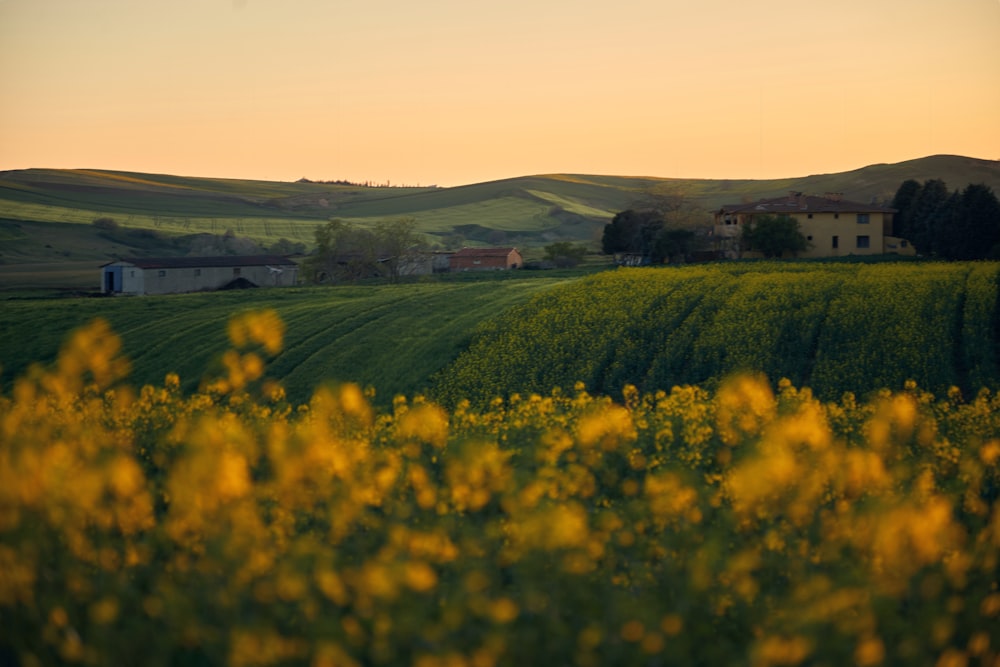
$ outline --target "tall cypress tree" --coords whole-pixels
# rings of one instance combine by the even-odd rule
[[[893,236],[904,238],[912,241],[911,227],[914,210],[914,204],[922,188],[921,184],[917,180],[909,179],[901,184],[892,200],[891,207],[897,210],[893,220]]]
[[[911,242],[921,254],[934,254],[938,251],[935,245],[935,217],[943,213],[943,209],[949,197],[949,193],[945,182],[940,179],[933,179],[927,181],[923,184],[912,205],[912,217],[909,223],[910,227]]]
[[[980,259],[988,257],[995,257],[1000,248],[1000,202],[989,186],[983,184],[970,184],[962,191],[959,209],[960,232],[957,236],[955,259]]]

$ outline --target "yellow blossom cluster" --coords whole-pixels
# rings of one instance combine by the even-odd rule
[[[647,394],[628,387],[621,403],[584,392],[515,395],[478,409],[461,400],[450,411],[422,397],[397,398],[391,411],[378,412],[357,386],[322,387],[304,405],[288,405],[278,384],[267,379],[264,357],[280,350],[283,327],[273,314],[244,313],[228,326],[233,348],[202,392],[184,396],[174,373],[159,387],[129,388],[118,339],[102,321],[74,333],[52,368],[34,367],[0,401],[0,657],[22,664],[445,665],[476,667],[525,664],[1000,665],[1000,398],[985,391],[966,403],[955,392],[939,399],[909,384],[903,391],[825,403],[784,380],[775,388],[759,375],[734,376],[715,391],[689,386]]]

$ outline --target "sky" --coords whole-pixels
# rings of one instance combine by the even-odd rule
[[[1000,160],[1000,0],[421,0],[0,0],[0,170],[27,168],[95,168],[183,175],[291,181],[299,179],[451,186],[533,174],[568,173],[690,178],[763,179],[830,173],[944,153]]]

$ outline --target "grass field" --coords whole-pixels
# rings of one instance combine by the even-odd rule
[[[29,361],[53,360],[66,334],[96,317],[105,318],[124,341],[124,351],[133,363],[132,380],[139,384],[160,384],[167,372],[178,372],[186,390],[195,390],[208,369],[212,369],[226,344],[225,323],[232,313],[250,309],[273,308],[287,322],[286,349],[271,363],[271,371],[284,382],[291,399],[305,401],[317,385],[325,381],[351,381],[377,389],[377,402],[387,404],[396,393],[411,394],[427,388],[430,377],[461,353],[478,324],[567,279],[560,277],[533,276],[522,278],[438,282],[422,284],[321,288],[300,288],[134,298],[13,299],[0,302],[0,325],[2,386],[7,389],[12,378],[24,372]]]
[[[719,665],[781,667],[814,665],[988,667],[999,664],[1000,394],[933,395],[911,385],[863,399],[820,400],[808,390],[739,373],[714,388],[686,386],[648,392],[629,389],[618,402],[576,388],[448,408],[422,397],[401,398],[379,411],[355,384],[321,389],[305,405],[293,405],[266,378],[262,353],[300,360],[295,369],[322,364],[337,352],[352,356],[350,367],[405,368],[416,349],[479,305],[482,316],[521,300],[536,287],[550,327],[537,335],[566,342],[575,327],[585,356],[601,357],[599,294],[624,307],[670,277],[701,281],[707,298],[729,311],[698,315],[704,334],[740,332],[728,340],[745,357],[766,329],[789,341],[809,314],[780,323],[786,308],[818,301],[856,335],[854,367],[874,377],[902,358],[938,363],[941,318],[963,317],[944,337],[974,358],[996,344],[982,329],[996,307],[996,265],[847,267],[839,285],[814,264],[652,272],[627,271],[561,285],[519,280],[454,282],[390,289],[294,290],[248,299],[123,299],[118,318],[135,341],[165,341],[147,354],[179,367],[206,348],[225,353],[225,369],[205,391],[192,394],[172,374],[140,389],[124,381],[118,337],[99,321],[75,332],[53,365],[22,379],[0,402],[0,663],[7,665],[132,665],[516,667],[527,665]],[[650,330],[674,299],[690,307],[682,284],[645,300]],[[908,328],[922,308],[930,334],[903,339],[890,320]],[[891,297],[904,276],[920,300],[915,308]],[[863,353],[894,344],[900,349],[878,366]],[[35,335],[62,310],[36,308]],[[748,287],[726,304],[726,274]],[[274,307],[287,321],[288,337],[271,310],[230,313],[243,307]]]
[[[67,332],[97,316],[105,318],[122,337],[138,383],[159,383],[166,372],[178,371],[186,389],[193,390],[226,346],[222,324],[233,312],[271,307],[287,322],[287,345],[270,367],[295,401],[303,401],[323,381],[352,381],[375,389],[378,403],[385,405],[396,395],[431,390],[444,401],[466,397],[483,403],[497,396],[572,388],[578,381],[595,393],[618,396],[627,383],[650,392],[690,383],[707,386],[736,371],[763,372],[775,383],[783,377],[833,400],[847,390],[863,394],[883,388],[901,388],[908,379],[941,395],[956,385],[969,397],[982,387],[1000,387],[996,351],[997,286],[1000,264],[778,262],[752,262],[672,268],[605,271],[586,277],[579,274],[524,273],[454,278],[401,285],[368,285],[132,298],[9,299],[0,303],[4,386],[32,360],[51,360]]]

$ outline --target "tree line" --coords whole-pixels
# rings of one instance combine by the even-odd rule
[[[701,245],[694,229],[699,226],[706,213],[682,193],[669,190],[647,192],[642,200],[629,209],[619,212],[604,228],[602,236],[602,252],[609,255],[624,256],[621,260],[627,263],[654,264],[675,261],[686,261]]]
[[[333,283],[378,277],[386,278],[395,283],[416,264],[425,260],[430,250],[422,235],[416,232],[416,219],[404,218],[377,221],[372,228],[362,228],[344,220],[335,218],[315,228],[316,250],[306,261],[307,272],[317,283]]]
[[[893,219],[892,235],[908,240],[921,255],[952,260],[1000,259],[1000,201],[988,185],[971,183],[961,190],[950,191],[942,179],[932,179],[921,183],[910,178],[900,185],[891,204],[896,213]],[[650,205],[622,210],[603,228],[602,251],[606,254],[627,256],[621,260],[627,263],[654,264],[685,259],[698,247],[698,238],[688,225],[679,225],[672,219],[683,204],[682,199],[666,197]],[[766,257],[779,257],[804,251],[810,246],[797,220],[790,214],[758,216],[741,230],[740,243],[741,249],[758,251]]]
[[[1000,202],[990,187],[984,184],[970,184],[961,190],[950,191],[942,179],[931,179],[922,183],[911,179],[903,182],[897,191],[891,205],[897,212],[894,217],[893,235],[907,239],[923,255],[955,260],[1000,259]]]

